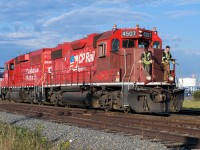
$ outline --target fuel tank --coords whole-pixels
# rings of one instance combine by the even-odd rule
[[[64,104],[77,106],[92,106],[92,94],[89,92],[66,92],[62,94],[62,99]]]

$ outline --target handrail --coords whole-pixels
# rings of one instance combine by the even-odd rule
[[[48,84],[51,85],[53,81],[55,84],[59,84],[64,83],[64,81],[70,82],[68,83],[72,85],[73,83],[78,84],[79,84],[79,81],[86,80],[85,78],[87,77],[87,82],[90,83],[91,83],[92,77],[92,75],[91,77],[93,71],[91,67],[86,68],[88,69],[79,72],[78,70],[74,71],[71,69],[66,69],[70,72],[65,72],[66,70],[65,71],[61,70],[59,70],[51,72],[51,74],[49,73],[46,74],[47,78],[48,82],[49,80]],[[52,82],[51,77],[54,77],[54,79]],[[77,75],[75,79],[73,75]],[[80,74],[83,74],[83,76],[80,76]],[[85,74],[89,73],[88,76]],[[38,81],[39,82],[40,82],[42,78]],[[63,82],[62,80],[63,78]]]
[[[125,68],[124,75],[122,81],[122,87],[121,92],[123,95],[124,87],[124,79],[126,75],[126,70],[127,72],[126,67],[127,67],[126,64],[126,52],[124,48],[124,62]]]
[[[173,64],[174,75],[176,75],[176,63]]]
[[[139,74],[139,81],[141,81],[142,77],[142,66],[140,62],[139,71],[140,71]]]
[[[126,70],[127,72],[126,67],[127,69],[126,58],[126,52],[124,48],[124,60],[125,70],[124,75],[122,81],[123,84],[124,80],[124,79],[126,75]]]
[[[36,87],[43,78],[44,76],[45,78],[46,74],[45,72],[44,74],[37,83],[35,81],[34,86],[34,94],[36,91]],[[42,83],[42,90],[43,90],[43,81]],[[42,92],[43,92],[43,91],[42,91]]]
[[[128,81],[129,83],[130,81],[133,69],[133,66],[135,66],[135,62],[133,62],[131,70]]]
[[[154,54],[153,56],[154,52],[152,55],[152,63],[150,68],[151,70],[151,81],[155,80],[154,79],[155,69],[154,71],[155,67],[154,60]]]
[[[40,81],[41,81],[44,76],[46,76],[46,73],[44,73],[44,74],[37,83],[35,81],[34,86],[38,85]]]
[[[135,67],[135,62],[133,62],[130,74],[129,73],[129,77],[128,82],[130,82],[131,77],[133,69],[134,65]],[[130,86],[128,83],[128,88],[129,90],[129,86]]]

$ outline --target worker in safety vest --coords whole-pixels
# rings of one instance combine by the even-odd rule
[[[152,57],[151,52],[148,51],[148,46],[145,46],[144,51],[141,55],[140,60],[139,62],[143,64],[143,67],[145,71],[146,75],[149,75],[147,76],[151,75],[151,65],[153,61],[152,62]]]
[[[166,81],[168,76],[170,75],[170,61],[174,64],[175,64],[175,60],[173,59],[171,54],[170,51],[170,46],[166,46],[166,48],[164,52],[163,50],[162,58],[162,62],[164,69],[164,81]]]

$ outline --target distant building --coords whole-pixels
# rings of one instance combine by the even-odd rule
[[[178,81],[178,87],[186,89],[185,90],[185,96],[192,96],[192,95],[195,91],[199,89],[197,85],[197,79],[193,77],[188,77],[184,78],[179,78]]]

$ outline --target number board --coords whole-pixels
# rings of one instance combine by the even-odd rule
[[[128,31],[122,31],[122,36],[127,37],[136,36],[136,31],[132,31],[134,30],[130,31],[126,30]]]
[[[152,33],[150,32],[149,32],[144,31],[143,33],[143,37],[147,38],[151,38],[152,37]]]

